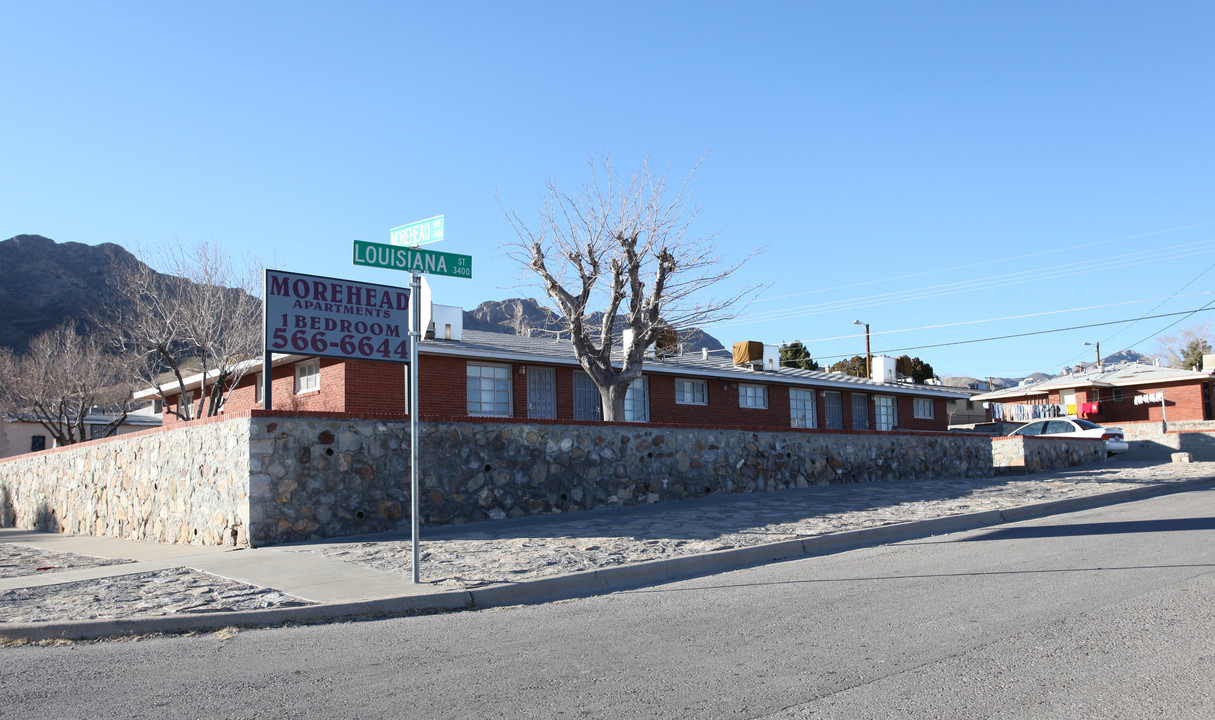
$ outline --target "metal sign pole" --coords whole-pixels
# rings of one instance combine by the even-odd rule
[[[262,333],[263,347],[262,375],[263,397],[263,409],[272,411],[272,355],[267,339],[270,333],[268,326],[269,319],[267,302],[269,290],[269,270],[263,270],[263,296],[262,313],[263,329]]]
[[[418,368],[418,345],[422,337],[420,292],[421,282],[421,274],[417,271],[411,271],[411,288],[412,318],[410,336],[409,362],[410,384],[410,429],[411,483],[412,581],[415,585],[420,583],[419,521],[419,486],[418,467],[419,449],[418,426],[419,403]]]

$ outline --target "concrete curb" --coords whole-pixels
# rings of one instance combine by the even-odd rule
[[[1213,478],[1134,488],[1007,509],[987,511],[881,526],[806,538],[604,568],[539,579],[443,593],[403,596],[376,600],[221,613],[162,616],[141,616],[119,619],[22,623],[0,623],[0,638],[11,640],[85,640],[122,635],[153,633],[173,633],[234,627],[263,627],[286,623],[326,622],[407,615],[414,613],[475,609],[531,604],[594,596],[778,562],[813,557],[1079,511],[1158,496],[1215,486]]]

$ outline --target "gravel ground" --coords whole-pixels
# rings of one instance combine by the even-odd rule
[[[554,575],[933,518],[1009,508],[1164,483],[1215,477],[1215,463],[1114,463],[1110,465],[1022,476],[835,485],[650,506],[625,513],[584,513],[523,521],[450,528],[422,529],[420,573],[424,582],[463,588],[546,577]],[[411,545],[407,536],[379,540],[356,542],[329,541],[306,550],[380,571],[412,574]]]
[[[620,509],[441,528],[422,528],[421,577],[424,582],[452,588],[472,588],[634,563],[891,524],[1028,505],[1144,486],[1215,478],[1215,463],[1161,464],[1116,462],[1101,466],[1026,476],[835,485]],[[0,592],[0,622],[83,619],[230,611],[311,604],[272,589],[255,587],[186,568],[172,569]],[[409,537],[386,535],[370,540],[364,537],[281,548],[314,553],[384,572],[412,574]],[[42,551],[11,543],[0,543],[0,577],[15,577],[126,562]]]

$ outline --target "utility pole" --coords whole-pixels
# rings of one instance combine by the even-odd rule
[[[865,323],[859,320],[855,320],[853,325],[863,325],[865,329],[866,347],[866,376],[868,379],[872,379],[871,359],[870,340],[870,327],[868,323]]]

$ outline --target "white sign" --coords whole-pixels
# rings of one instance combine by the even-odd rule
[[[384,361],[409,362],[409,289],[331,278],[269,270],[265,270],[265,350],[271,352]]]
[[[397,246],[414,247],[425,244],[444,240],[445,216],[441,215],[390,229],[390,244]]]

